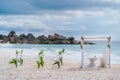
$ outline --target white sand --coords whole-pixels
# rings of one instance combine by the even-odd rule
[[[38,69],[37,68],[36,62],[36,58],[24,58],[24,64],[22,66],[18,66],[18,68],[15,68],[15,66],[11,64],[8,64],[8,63],[13,56],[6,54],[8,55],[4,54],[0,57],[0,80],[120,80],[120,65],[116,64],[118,65],[112,65],[112,68],[104,68],[86,69],[87,68],[81,69],[79,68],[80,64],[79,61],[72,61],[64,60],[64,62],[63,67],[62,65],[60,69],[59,69],[55,66],[51,65],[53,64],[53,61],[45,60],[45,64],[44,68]]]

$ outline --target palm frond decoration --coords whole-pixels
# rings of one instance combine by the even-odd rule
[[[35,62],[37,63],[38,68],[40,68],[40,62],[39,61]]]
[[[45,51],[41,50],[38,55],[39,55],[43,56],[43,52]]]
[[[41,50],[38,54],[39,58],[40,59],[36,62],[38,67],[39,68],[44,66],[44,62],[43,53],[45,51]]]
[[[40,62],[42,68],[44,65],[44,61],[43,56],[40,57]]]
[[[63,65],[63,58],[60,58],[60,64]]]
[[[18,62],[18,57],[19,51],[16,50],[16,59]]]
[[[108,43],[107,47],[110,49],[110,45]]]
[[[57,65],[59,69],[60,67],[60,61],[54,60],[54,61],[53,65]]]
[[[16,58],[14,58],[8,63],[12,64],[16,64],[15,65],[17,69],[19,63],[21,66],[23,64],[22,53],[23,55],[23,50],[20,51],[16,50],[16,51],[15,55],[16,53]],[[20,56],[19,58],[17,57]],[[20,54],[19,55],[19,53],[20,53]]]
[[[13,64],[16,66],[17,69],[17,61],[15,57],[14,59],[13,59],[8,63]]]
[[[57,65],[59,69],[62,64],[63,66],[63,54],[65,50],[66,49],[61,49],[63,50],[59,51],[58,56],[59,54],[59,59],[58,60],[54,60],[54,61],[53,65]]]
[[[110,45],[111,37],[106,38],[108,39],[108,44],[107,46],[110,50]]]
[[[81,44],[80,43],[80,48],[83,49],[83,45]]]
[[[44,65],[44,60],[42,56],[41,56],[39,60],[38,62],[37,60],[37,64],[38,68],[45,66]]]
[[[16,50],[16,54],[19,54],[19,51]]]
[[[23,63],[23,59],[21,57],[18,61],[21,66]]]
[[[62,53],[64,53],[65,49],[62,49]]]
[[[63,50],[59,51],[59,60],[61,65],[63,65],[63,54],[65,50],[66,49],[61,49]]]
[[[63,54],[65,50],[63,48],[60,52],[59,50],[59,55]]]
[[[23,50],[21,50],[20,53],[20,57],[18,61],[19,61],[20,65],[24,64],[23,63],[22,54],[23,54]]]

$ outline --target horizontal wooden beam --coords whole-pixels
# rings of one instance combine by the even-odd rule
[[[88,38],[84,38],[83,36],[83,39],[106,39],[111,37],[100,37]]]

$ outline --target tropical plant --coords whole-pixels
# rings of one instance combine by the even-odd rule
[[[20,59],[18,61],[20,64],[21,66],[23,64],[22,53],[23,55],[23,50],[21,50],[20,53]]]
[[[43,52],[45,51],[41,50],[38,55],[41,56],[43,56]]]
[[[36,62],[38,67],[39,68],[44,66],[44,62],[43,53],[45,51],[41,50],[38,54],[39,58],[40,59]]]
[[[23,59],[21,57],[18,61],[21,66],[23,63]]]
[[[63,48],[60,52],[59,50],[59,60],[61,65],[63,65],[63,54],[65,50]]]
[[[57,65],[59,69],[60,67],[60,61],[58,60],[54,60],[54,61],[53,65]]]
[[[15,57],[14,59],[13,59],[8,63],[12,64],[16,64],[15,65],[17,69],[17,61]]]
[[[12,64],[16,64],[15,65],[17,69],[18,63],[18,55],[19,53],[16,49],[16,58],[14,58],[8,63]]]
[[[54,60],[54,61],[53,65],[57,65],[59,69],[62,64],[63,66],[63,54],[65,50],[63,48],[60,52],[59,50],[59,54],[57,55],[59,55],[59,59],[58,60]]]
[[[16,50],[16,58],[14,58],[8,63],[13,64],[15,64],[16,68],[18,67],[18,62],[21,66],[23,64],[22,53],[23,55],[23,50],[19,51]],[[19,54],[20,52],[20,58],[18,58]]]

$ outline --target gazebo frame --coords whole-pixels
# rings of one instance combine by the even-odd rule
[[[99,37],[91,38],[87,38],[81,37],[81,42],[80,46],[81,52],[81,61],[80,68],[83,68],[84,64],[84,40],[89,39],[107,39],[108,42],[107,47],[109,51],[109,56],[108,65],[110,69],[111,67],[111,58],[110,45],[111,37]]]

